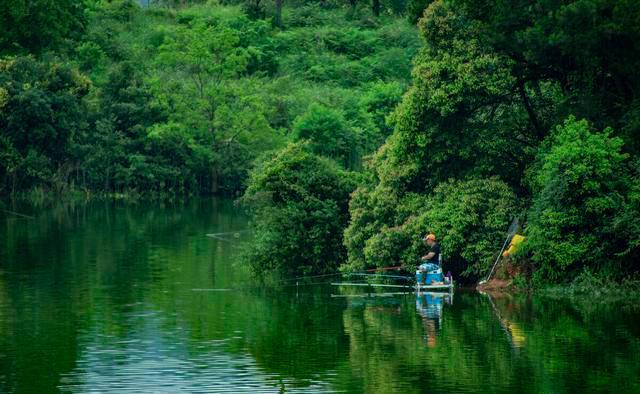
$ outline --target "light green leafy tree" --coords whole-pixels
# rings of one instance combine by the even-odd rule
[[[296,140],[305,140],[309,141],[311,149],[318,154],[335,159],[344,164],[347,165],[357,152],[357,148],[355,145],[355,137],[351,129],[349,128],[342,112],[319,104],[312,104],[304,114],[294,120],[293,129],[293,135]]]
[[[538,266],[537,279],[558,279],[566,272],[585,267],[597,270],[615,268],[618,261],[616,254],[625,250],[621,246],[625,244],[613,223],[623,209],[630,181],[625,168],[626,155],[622,152],[623,142],[620,138],[612,136],[612,129],[597,132],[591,131],[588,122],[569,117],[546,141],[529,176],[533,191],[533,203],[528,216],[527,237],[527,248],[532,252],[533,260]]]
[[[238,46],[240,39],[238,32],[226,26],[209,26],[201,22],[197,22],[191,26],[177,28],[173,37],[167,38],[165,43],[159,47],[158,62],[172,72],[164,78],[157,78],[154,82],[158,90],[162,92],[161,99],[169,110],[170,118],[184,127],[200,141],[210,146],[211,174],[210,178],[211,186],[210,191],[216,193],[218,189],[219,168],[221,164],[216,155],[219,139],[216,117],[220,108],[225,105],[233,93],[230,81],[236,78],[246,69],[248,56],[246,50]]]

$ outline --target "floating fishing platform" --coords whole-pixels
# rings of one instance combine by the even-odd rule
[[[424,284],[412,285],[390,284],[361,283],[354,282],[334,282],[330,285],[337,286],[351,286],[370,287],[393,288],[399,288],[406,289],[406,292],[412,292],[410,291],[419,292],[442,291],[452,291],[454,287],[454,283],[431,284],[429,285]]]
[[[394,297],[398,295],[404,295],[411,294],[411,292],[403,291],[399,291],[395,292],[368,293],[356,294],[331,294],[331,298],[387,298]],[[451,296],[451,292],[434,291],[429,292],[420,292],[419,295],[429,295],[433,297],[447,297]]]

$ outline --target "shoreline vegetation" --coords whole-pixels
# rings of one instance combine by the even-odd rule
[[[600,275],[593,274],[590,270],[585,270],[569,282],[547,285],[535,288],[527,287],[526,283],[519,282],[513,278],[499,279],[493,279],[482,285],[473,288],[490,294],[499,293],[529,293],[554,298],[570,298],[576,301],[603,303],[619,302],[624,304],[631,303],[638,307],[637,302],[640,298],[640,280],[636,275],[617,280]]]
[[[0,193],[43,201],[54,196],[158,199],[206,195],[230,196],[254,216],[255,239],[246,255],[254,273],[293,277],[403,265],[411,268],[425,249],[420,236],[435,232],[445,257],[444,268],[465,284],[475,283],[489,272],[514,217],[525,240],[506,262],[499,279],[515,288],[579,297],[591,294],[613,299],[640,293],[640,80],[640,3],[630,0],[535,1],[530,3],[465,0],[386,0],[367,2],[158,1],[146,8],[131,0],[64,0],[51,9],[37,2],[22,10],[11,0],[0,5],[1,27],[8,32],[0,38]]]

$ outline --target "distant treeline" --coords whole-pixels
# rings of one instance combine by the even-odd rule
[[[148,8],[133,0],[95,1],[36,1],[8,0],[0,4],[0,182],[0,194],[85,192],[92,193],[191,194],[236,194],[244,190],[249,169],[266,152],[284,147],[289,140],[313,139],[318,150],[350,168],[360,168],[362,156],[375,150],[391,131],[384,119],[399,101],[410,80],[411,59],[420,46],[417,30],[402,16],[385,9],[375,18],[370,7],[330,2],[288,3],[279,9],[278,23],[274,20],[275,3],[183,1],[150,1]]]

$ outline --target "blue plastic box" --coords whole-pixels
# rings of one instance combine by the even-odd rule
[[[426,276],[426,285],[429,285],[433,283],[431,282],[443,282],[443,276],[441,272],[437,272],[439,273],[427,273]]]
[[[418,270],[417,272],[416,270],[416,283],[429,285],[433,282],[443,282],[443,276],[441,270],[437,270],[437,272],[438,273],[423,273]]]

